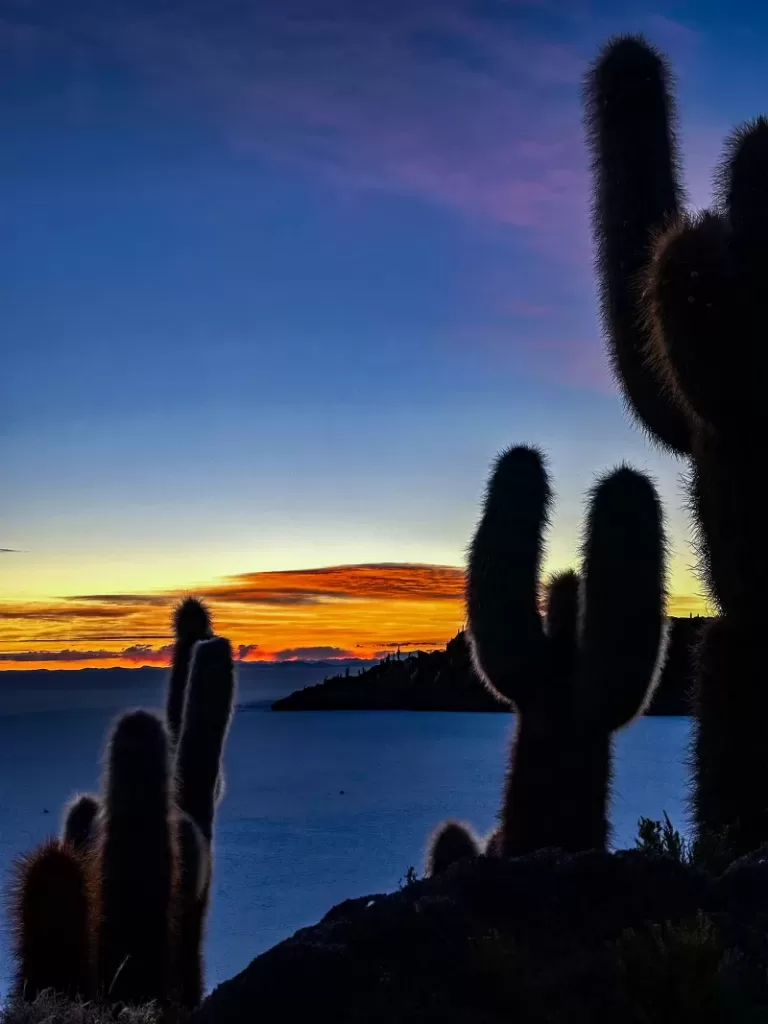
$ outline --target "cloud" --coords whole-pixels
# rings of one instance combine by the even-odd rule
[[[490,5],[487,17],[469,0],[386,5],[386,10],[325,0],[308,9],[303,0],[288,0],[280,5],[254,5],[241,23],[210,31],[196,19],[146,21],[122,40],[149,77],[197,101],[221,122],[235,146],[275,161],[297,165],[325,178],[343,191],[398,191],[415,195],[469,216],[523,230],[560,259],[574,253],[572,226],[585,222],[587,179],[578,110],[578,88],[585,56],[568,44],[537,37],[525,21],[500,5]]]
[[[243,573],[194,589],[209,602],[217,632],[230,638],[240,660],[267,660],[288,657],[291,651],[297,657],[343,657],[355,655],[366,658],[389,644],[390,637],[435,637],[434,641],[403,641],[401,646],[440,647],[455,631],[462,618],[464,571],[458,566],[410,563],[369,563],[277,572]],[[0,651],[34,652],[20,660],[18,654],[5,653],[3,666],[35,662],[52,664],[80,660],[82,664],[164,664],[168,657],[172,637],[169,611],[182,592],[161,592],[142,594],[81,594],[53,600],[0,602]]]
[[[463,598],[464,572],[460,567],[417,563],[372,563],[335,566],[311,569],[239,574],[228,578],[228,582],[216,587],[205,589],[204,595],[208,600],[260,604],[302,605],[345,600],[385,600],[389,601],[414,600],[453,601]]]
[[[355,658],[354,652],[339,647],[329,646],[310,646],[289,648],[275,652],[274,660],[279,661],[302,660],[329,660]]]
[[[587,179],[578,108],[578,87],[586,55],[573,43],[571,18],[549,24],[546,33],[536,30],[520,4],[497,0],[482,5],[470,0],[395,0],[381,5],[335,0],[283,0],[278,4],[241,4],[222,17],[217,8],[200,4],[71,4],[65,25],[42,5],[5,18],[7,39],[42,62],[60,48],[78,69],[76,96],[99,88],[99,68],[106,60],[130,70],[169,101],[210,120],[232,147],[281,167],[294,167],[333,186],[341,195],[382,192],[409,194],[473,218],[521,230],[558,260],[579,258],[573,228],[584,223]]]
[[[157,606],[168,606],[174,602],[174,598],[166,595],[116,594],[92,594],[88,595],[79,595],[67,596],[64,600],[71,602],[82,601],[110,605],[130,604],[128,605],[145,604]]]
[[[21,553],[19,549],[4,548],[0,548],[0,554],[11,553]]]
[[[142,644],[138,644],[119,650],[89,649],[33,650],[10,652],[0,652],[0,662],[35,663],[114,661],[125,661],[137,665],[146,665],[153,664],[164,665],[168,664],[172,650],[172,644],[157,648]]]

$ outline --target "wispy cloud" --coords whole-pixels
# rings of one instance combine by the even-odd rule
[[[0,548],[0,554],[21,553],[19,549],[5,548]]]
[[[107,56],[132,70],[173,102],[209,118],[236,149],[322,177],[343,192],[395,191],[414,195],[471,217],[518,229],[559,259],[574,257],[573,227],[584,222],[586,171],[580,139],[577,87],[586,57],[567,37],[535,32],[521,5],[495,0],[481,6],[470,0],[394,0],[384,5],[350,3],[345,0],[283,0],[278,4],[246,4],[226,12],[201,4],[68,5],[67,19],[44,14],[43,5],[27,4],[4,19],[6,45],[33,57],[50,58],[51,48],[65,50],[78,67],[78,96],[87,88],[87,63],[97,68]]]
[[[469,0],[376,6],[343,4],[326,0],[309,8],[300,0],[287,0],[279,5],[252,5],[242,23],[212,31],[197,18],[136,22],[120,42],[150,77],[188,98],[193,96],[223,123],[233,144],[273,159],[303,165],[344,189],[404,191],[476,217],[523,230],[560,259],[572,255],[575,246],[562,244],[585,219],[586,172],[578,114],[578,87],[585,56],[567,42],[541,38],[508,5],[490,4],[485,15]]]
[[[140,644],[123,648],[117,651],[105,649],[67,649],[12,651],[0,652],[0,662],[8,662],[16,664],[65,663],[74,663],[78,664],[98,662],[108,662],[112,664],[125,664],[138,666],[151,665],[168,665],[172,649],[171,645],[155,648],[148,645]]]
[[[259,604],[303,604],[330,601],[383,599],[389,601],[411,600],[454,601],[463,596],[464,572],[460,567],[406,563],[376,563],[338,566],[313,569],[238,574],[219,586],[205,589],[205,596],[212,601],[228,601]]]
[[[300,646],[275,652],[274,659],[278,661],[305,660],[329,660],[355,658],[354,652],[339,647],[331,646],[302,647]]]
[[[196,589],[210,603],[217,631],[230,637],[239,660],[259,660],[356,656],[364,658],[387,646],[395,630],[401,635],[436,636],[434,646],[440,646],[455,630],[462,617],[463,569],[453,566],[389,563],[337,566],[281,572],[242,573]],[[8,667],[15,663],[41,664],[65,662],[131,664],[161,664],[168,660],[171,637],[170,616],[180,593],[75,595],[54,601],[0,603],[0,648],[6,650],[1,661]]]

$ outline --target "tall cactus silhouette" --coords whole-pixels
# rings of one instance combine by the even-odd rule
[[[671,73],[662,55],[638,36],[610,40],[591,68],[586,81],[584,110],[594,178],[594,228],[604,324],[618,379],[631,410],[653,439],[678,454],[691,456],[690,494],[698,541],[700,574],[724,618],[708,626],[700,644],[695,706],[693,811],[699,836],[727,830],[734,854],[745,852],[768,840],[768,710],[757,622],[763,567],[757,439],[766,386],[758,352],[768,252],[768,121],[762,117],[737,129],[726,143],[712,211],[692,216],[683,210]]]
[[[165,1002],[171,993],[173,891],[176,880],[176,830],[173,816],[167,736],[163,723],[149,712],[137,711],[123,715],[116,724],[109,745],[99,862],[101,902],[99,973],[101,994],[111,1002],[140,1003],[155,999]]]
[[[178,807],[187,820],[182,822],[183,872],[188,879],[203,877],[196,891],[190,881],[184,888],[180,913],[181,946],[179,953],[179,966],[182,1006],[195,1006],[201,999],[203,988],[203,937],[210,896],[214,815],[220,788],[222,752],[232,712],[234,693],[234,676],[231,648],[228,640],[218,637],[197,643],[194,649],[186,691],[181,729],[176,750],[175,771]]]
[[[13,993],[31,1001],[46,988],[74,998],[77,994],[89,999],[95,994],[95,981],[93,939],[93,897],[87,864],[68,843],[52,838],[14,864],[8,911],[13,927],[13,951],[15,963]]]
[[[470,549],[467,588],[468,631],[476,670],[498,697],[514,704],[518,714],[498,832],[494,838],[494,850],[507,857],[553,846],[573,851],[604,847],[608,838],[607,806],[611,774],[611,734],[639,713],[649,698],[663,658],[665,634],[665,543],[662,511],[654,488],[646,477],[623,465],[597,482],[590,495],[583,543],[580,581],[571,572],[555,578],[549,587],[545,617],[539,609],[543,533],[550,520],[552,496],[542,454],[532,447],[514,447],[499,455],[489,482],[482,515]]]

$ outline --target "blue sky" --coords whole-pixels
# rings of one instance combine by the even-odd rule
[[[6,0],[0,12],[0,303],[3,341],[0,545],[21,553],[0,557],[0,586],[8,599],[187,585],[232,573],[378,561],[461,564],[489,462],[498,448],[513,442],[538,442],[550,452],[560,504],[550,546],[550,564],[567,565],[577,539],[581,496],[595,473],[623,458],[655,473],[667,503],[674,546],[674,588],[694,594],[679,464],[656,454],[628,422],[606,370],[597,321],[588,221],[588,182],[579,111],[579,78],[598,45],[616,31],[643,31],[670,55],[677,70],[687,178],[694,203],[703,205],[722,137],[733,123],[758,113],[765,86],[766,11],[745,3],[390,2],[176,3]]]

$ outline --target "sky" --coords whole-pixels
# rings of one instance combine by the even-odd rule
[[[558,505],[547,548],[548,571],[576,564],[584,493],[597,474],[623,460],[653,474],[665,502],[671,546],[670,610],[678,615],[705,610],[685,507],[684,464],[655,451],[628,419],[607,368],[598,322],[589,225],[589,181],[580,112],[580,83],[587,63],[610,34],[640,30],[670,56],[676,68],[687,186],[693,206],[707,205],[713,166],[730,126],[762,111],[760,97],[768,94],[768,9],[749,3],[526,0],[238,0],[1,0],[0,34],[0,668],[159,664],[169,657],[171,608],[181,593],[200,593],[242,659],[375,656],[394,647],[439,647],[463,624],[462,569],[489,466],[497,450],[512,443],[535,443],[548,453]]]

